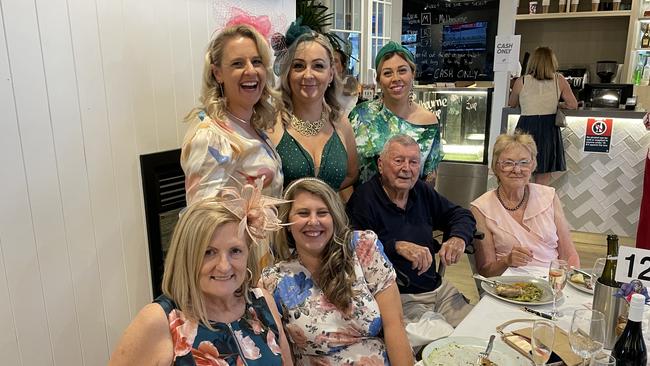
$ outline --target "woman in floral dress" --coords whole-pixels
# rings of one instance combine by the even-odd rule
[[[251,250],[257,241],[265,237],[268,230],[280,228],[274,210],[268,206],[280,200],[260,196],[262,184],[261,178],[255,187],[245,184],[242,194],[229,201],[204,200],[191,205],[182,213],[175,229],[166,259],[162,286],[163,294],[143,308],[126,330],[109,362],[109,366],[125,365],[226,366],[252,365],[267,366],[293,365],[292,359],[273,297],[265,290],[251,287],[255,283],[251,273],[256,271],[258,261]]]
[[[413,101],[413,83],[416,67],[413,56],[410,51],[392,40],[380,49],[375,59],[375,65],[377,72],[377,81],[382,91],[381,99],[365,102],[356,106],[352,111],[349,116],[356,138],[357,152],[359,157],[360,173],[359,182],[364,183],[372,178],[378,172],[377,165],[377,160],[386,141],[391,137],[397,134],[405,134],[415,139],[420,147],[422,166],[420,177],[433,184],[435,180],[437,167],[443,156],[441,146],[441,139],[439,126],[436,116],[432,113]]]
[[[279,218],[292,224],[281,230],[276,238],[276,252],[281,261],[263,271],[261,286],[272,292],[289,338],[297,365],[413,365],[413,356],[402,322],[402,310],[393,267],[384,255],[382,246],[373,232],[350,231],[342,202],[327,184],[315,178],[303,178],[287,186],[284,199],[292,200],[291,204],[281,208]]]

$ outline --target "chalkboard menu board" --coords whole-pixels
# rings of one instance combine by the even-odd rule
[[[402,44],[413,52],[416,58],[417,69],[416,80],[422,83],[453,81],[468,81],[493,80],[494,43],[497,31],[499,0],[409,0],[402,3]]]

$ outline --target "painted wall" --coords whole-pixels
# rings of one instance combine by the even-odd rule
[[[104,365],[124,329],[142,306],[151,300],[150,278],[138,160],[140,154],[171,149],[180,145],[185,128],[179,121],[197,101],[204,49],[216,26],[223,23],[224,8],[236,2],[228,0],[121,0],[5,0],[0,3],[0,188],[0,320],[3,327],[0,342],[3,365]],[[286,18],[295,13],[295,2],[288,0],[246,0],[246,11]]]

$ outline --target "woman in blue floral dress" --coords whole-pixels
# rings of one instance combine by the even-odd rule
[[[402,308],[395,280],[395,272],[383,252],[383,247],[373,232],[352,232],[348,228],[344,207],[337,195],[326,183],[314,178],[303,178],[287,186],[284,199],[292,200],[291,204],[281,208],[279,217],[292,224],[279,232],[275,245],[276,252],[281,261],[263,271],[261,285],[272,293],[281,315],[297,365],[413,365],[413,357],[402,322]]]
[[[439,126],[436,116],[432,113],[413,101],[413,81],[416,67],[413,56],[409,50],[395,42],[391,41],[384,46],[378,53],[375,59],[375,65],[377,72],[377,81],[382,91],[382,98],[357,105],[352,111],[349,116],[356,138],[357,152],[359,157],[360,175],[359,179],[362,184],[370,179],[378,172],[377,160],[386,141],[391,137],[397,134],[405,134],[415,139],[420,147],[422,166],[420,177],[433,184],[435,180],[437,167],[443,156],[441,145],[441,138]]]

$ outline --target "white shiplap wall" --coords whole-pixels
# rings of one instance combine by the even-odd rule
[[[138,155],[179,147],[185,128],[179,121],[198,99],[204,49],[215,27],[224,21],[217,14],[235,1],[226,0],[1,0],[0,5],[0,186],[0,325],[0,352],[3,365],[104,365],[124,329],[142,306],[151,300],[150,278],[138,160]],[[282,9],[282,21],[296,10],[293,0],[250,0],[238,3],[240,7],[258,14],[271,14]]]

